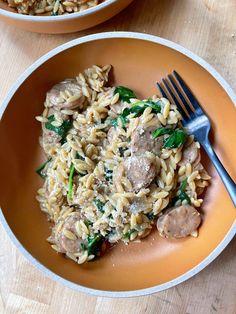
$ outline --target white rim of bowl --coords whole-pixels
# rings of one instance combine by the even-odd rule
[[[108,7],[114,3],[120,1],[118,0],[107,0],[95,6],[90,8],[83,11],[73,13],[65,15],[51,16],[25,15],[15,12],[8,11],[4,9],[0,9],[0,15],[19,20],[37,22],[51,22],[67,20],[71,19],[75,19],[81,17],[87,16],[105,8],[106,7]]]
[[[72,282],[59,276],[36,260],[24,247],[15,236],[7,223],[2,211],[0,211],[0,219],[7,233],[12,241],[22,254],[38,269],[52,279],[59,282],[64,285],[79,292],[91,294],[96,296],[117,298],[124,297],[135,297],[147,295],[159,292],[175,286],[183,282],[197,274],[213,261],[226,247],[236,234],[236,218],[228,232],[216,248],[202,261],[196,266],[182,275],[174,279],[163,284],[148,288],[128,291],[109,291],[93,289]],[[155,36],[141,33],[129,32],[105,32],[86,36],[68,42],[52,50],[40,58],[29,67],[19,78],[13,86],[4,100],[0,110],[0,118],[1,118],[9,102],[19,87],[32,72],[45,62],[59,53],[72,47],[80,44],[97,40],[116,38],[125,38],[143,40],[163,45],[173,49],[185,55],[200,65],[210,73],[218,82],[226,92],[236,106],[236,96],[231,87],[215,69],[205,61],[187,49],[171,41]]]

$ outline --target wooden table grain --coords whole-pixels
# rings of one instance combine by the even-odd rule
[[[79,313],[124,314],[128,313],[199,314],[217,313],[228,314],[236,314],[236,237],[229,245],[221,255],[209,266],[199,274],[186,282],[166,291],[146,297],[123,299],[113,299],[90,296],[75,292],[49,279],[33,267],[16,249],[9,239],[2,226],[0,226],[0,313],[30,313],[45,313],[56,314]],[[110,20],[96,27],[82,32],[64,35],[46,35],[29,33],[12,27],[0,22],[0,55],[1,59],[0,76],[0,101],[1,103],[10,87],[21,73],[39,57],[53,48],[69,40],[88,34],[105,31],[127,30],[154,34],[174,41],[193,51],[214,66],[217,70],[231,85],[236,91],[236,82],[235,78],[236,68],[236,0],[135,0],[128,8]]]

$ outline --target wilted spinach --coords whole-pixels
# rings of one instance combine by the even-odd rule
[[[43,178],[44,180],[46,177],[46,173],[43,172],[45,171],[43,171],[48,163],[52,160],[52,157],[49,157],[48,160],[41,165],[35,170],[37,174]]]
[[[72,199],[73,185],[73,177],[75,170],[74,164],[72,163],[71,165],[69,177],[68,193],[68,198],[71,199]]]
[[[102,244],[104,239],[102,235],[100,234],[96,234],[96,235],[89,237],[88,238],[88,255],[96,255],[100,252]]]
[[[152,132],[152,136],[154,139],[160,136],[167,134],[169,135],[168,137],[164,139],[163,144],[163,148],[169,149],[178,148],[182,145],[183,145],[185,141],[187,136],[184,130],[182,129],[174,129],[176,130],[169,128],[161,127]]]
[[[60,136],[61,138],[61,143],[64,143],[66,136],[68,132],[71,128],[72,126],[72,122],[71,120],[67,120],[63,121],[63,122],[60,127],[59,125],[58,127],[51,124],[55,121],[55,119],[54,115],[50,115],[48,118],[48,120],[45,124],[45,128],[54,132]]]
[[[104,211],[103,206],[104,208],[105,202],[104,204],[101,200],[97,199],[94,199],[93,201],[95,205],[100,212],[104,213]]]
[[[187,179],[188,178],[184,179],[181,183],[179,190],[179,194],[173,199],[173,204],[174,204],[178,201],[179,201],[180,199],[181,203],[186,200],[189,205],[191,202],[190,198],[189,197],[185,191],[187,186]]]
[[[130,99],[132,98],[136,98],[136,96],[132,90],[126,87],[122,86],[117,86],[115,89],[114,94],[119,94],[119,99],[126,102],[130,103]]]

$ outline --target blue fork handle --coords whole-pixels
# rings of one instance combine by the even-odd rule
[[[236,185],[222,164],[212,147],[209,141],[210,140],[208,140],[201,143],[209,157],[213,163],[223,182],[233,202],[235,207],[236,207]]]

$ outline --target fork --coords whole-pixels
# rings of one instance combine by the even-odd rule
[[[183,127],[187,129],[188,132],[194,135],[195,139],[202,145],[216,169],[224,184],[236,208],[236,185],[224,167],[213,149],[208,137],[211,126],[210,120],[203,110],[201,106],[198,101],[179,74],[174,70],[172,75],[167,75],[168,79],[163,78],[161,83],[156,83],[163,97],[167,98],[170,102],[175,103],[177,107],[182,116],[182,123]]]

